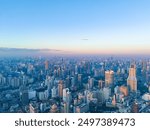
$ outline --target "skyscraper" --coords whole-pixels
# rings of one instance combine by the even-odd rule
[[[106,71],[105,72],[105,87],[112,87],[114,84],[114,71],[110,70]]]
[[[69,111],[71,100],[72,98],[71,93],[68,88],[64,88],[63,91],[63,102],[66,103],[66,112],[69,113]]]
[[[99,80],[98,83],[99,90],[100,89],[104,88],[105,84],[106,83],[102,80]]]
[[[89,87],[90,89],[94,87],[94,78],[90,78],[89,81]]]
[[[61,99],[63,96],[63,91],[64,85],[62,80],[60,80],[58,86],[58,94]]]
[[[49,63],[46,59],[45,64],[45,70],[48,70],[49,66]]]
[[[136,71],[136,66],[135,65],[131,65],[129,69],[129,75],[127,79],[127,84],[130,88],[130,89],[132,92],[137,91],[137,84]]]

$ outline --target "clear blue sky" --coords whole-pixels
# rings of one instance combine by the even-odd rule
[[[150,53],[150,0],[0,0],[0,47],[30,48],[45,48],[56,49],[75,52],[82,53]]]

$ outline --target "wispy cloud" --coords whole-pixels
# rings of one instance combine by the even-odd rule
[[[86,41],[90,39],[84,38],[82,39],[80,39]]]

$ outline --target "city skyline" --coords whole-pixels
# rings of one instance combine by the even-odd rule
[[[97,57],[88,58],[76,57],[60,57],[55,55],[55,57],[39,57],[7,58],[1,57],[0,60],[0,113],[150,113],[150,58],[145,59],[141,58],[137,58],[133,63],[133,60],[128,58],[106,57],[101,56]]]
[[[71,52],[75,54],[150,54],[150,40],[149,36],[150,32],[150,18],[149,14],[150,10],[149,7],[150,1],[146,0],[142,1],[138,0],[129,1],[131,0],[125,0],[121,1],[117,0],[112,1],[110,0],[103,1],[95,0],[96,1],[89,0],[75,1],[63,0],[65,1],[57,0],[50,0],[52,1],[45,0],[41,2],[40,0],[28,0],[24,1],[14,0],[4,0],[0,2],[0,47],[17,48],[38,49],[42,49],[44,48],[49,49],[60,50],[66,52]]]

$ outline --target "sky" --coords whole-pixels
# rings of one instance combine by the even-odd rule
[[[95,54],[150,54],[150,0],[0,0],[0,47],[21,48],[45,48],[61,50],[68,52],[76,53]]]

